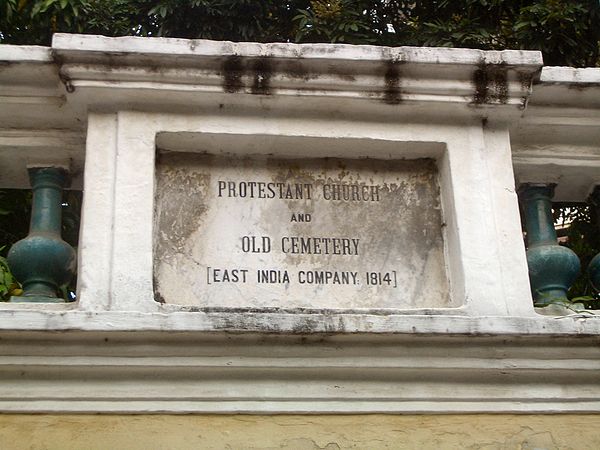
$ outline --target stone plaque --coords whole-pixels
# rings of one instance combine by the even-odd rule
[[[452,307],[446,273],[436,165],[432,159],[402,160],[281,159],[262,157],[231,157],[185,153],[165,153],[160,156],[157,165],[154,266],[156,300],[164,303],[200,307],[235,308],[402,309]]]

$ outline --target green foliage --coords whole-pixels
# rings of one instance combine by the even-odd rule
[[[600,2],[595,0],[464,0],[460,2],[445,0],[414,1],[410,0],[260,0],[157,0],[0,0],[0,42],[16,44],[34,44],[49,45],[53,31],[101,34],[110,36],[133,35],[267,42],[322,42],[385,45],[449,46],[488,49],[537,49],[543,52],[546,65],[600,66]]]
[[[1,41],[16,44],[49,44],[53,32],[68,30],[75,32],[84,32],[84,24],[79,18],[81,10],[86,4],[85,0],[1,0],[0,7],[0,27]]]
[[[80,14],[79,18],[82,24],[82,32],[89,34],[97,34],[109,36],[122,36],[126,35],[143,36],[151,36],[156,35],[158,29],[158,25],[153,15],[149,14],[150,7],[157,2],[143,0],[85,0],[85,4]],[[67,30],[60,31],[71,32]]]
[[[600,223],[593,207],[583,204],[555,204],[554,213],[555,223],[568,225],[564,234],[566,241],[564,245],[572,249],[580,259],[582,270],[569,291],[569,295],[571,302],[583,303],[587,309],[600,309],[600,294],[592,288],[589,279],[586,269],[594,256],[600,252]]]
[[[6,255],[12,244],[17,241],[23,238],[27,235],[29,226],[31,202],[32,198],[31,191],[19,190],[0,190],[0,301],[8,301],[12,295],[19,295],[22,293],[20,284],[13,277],[6,260]]]
[[[13,243],[23,238],[28,234],[32,196],[31,191],[23,190],[15,190],[5,189],[0,191],[0,256],[5,256]]]
[[[569,65],[592,66],[598,64],[600,33],[600,4],[597,0],[579,1],[546,0],[535,2],[519,10],[513,27],[514,35],[510,42],[516,48],[534,48],[543,51],[545,65]]]
[[[503,49],[507,48],[541,50],[546,65],[594,66],[600,64],[598,56],[600,37],[600,3],[596,0],[575,0],[571,1],[549,0],[508,1],[504,0],[466,0],[459,2],[448,0],[414,2],[393,0],[386,3],[391,24],[396,31],[397,38],[389,38],[386,43],[394,45],[416,45],[466,47],[486,49]]]
[[[313,0],[306,9],[299,9],[297,14],[293,18],[297,28],[295,38],[296,42],[319,42],[363,44],[377,43],[382,34],[379,18],[376,8],[377,2],[365,1],[337,0],[326,1],[322,0]]]
[[[63,192],[62,217],[62,238],[74,248],[77,253],[78,248],[79,232],[81,216],[82,191],[67,190]],[[76,296],[77,277],[75,276],[69,284],[60,287],[60,296],[68,301],[74,301]]]
[[[0,0],[0,42],[15,44],[25,44],[50,45],[52,34],[56,32],[86,33],[110,35],[152,35],[156,30],[156,26],[153,21],[153,17],[148,14],[151,2],[144,0]]]
[[[9,300],[12,295],[18,296],[22,294],[22,290],[20,285],[14,278],[7,263],[5,256],[0,256],[0,301],[4,302]],[[5,247],[0,247],[0,251],[4,251]]]
[[[199,38],[223,40],[268,42],[273,41],[285,41],[290,34],[292,26],[291,17],[294,12],[288,3],[275,0],[256,1],[252,0],[193,0],[186,2],[175,0],[162,0],[154,3],[148,14],[155,16],[158,26],[158,36],[166,36],[188,38]]]
[[[62,238],[77,250],[78,245],[79,233],[80,217],[82,198],[82,191],[76,191],[68,190],[63,192],[62,223]]]

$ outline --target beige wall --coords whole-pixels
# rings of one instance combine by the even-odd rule
[[[592,449],[600,449],[600,415],[347,415],[343,416],[323,415],[281,415],[275,416],[233,415],[0,415],[0,449],[84,449],[88,450],[101,449],[207,449],[216,448],[249,449],[287,448],[294,449],[336,449],[341,448],[374,449],[386,448],[401,449]]]

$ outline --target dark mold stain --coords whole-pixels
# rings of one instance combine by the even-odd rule
[[[164,150],[157,147],[155,151],[155,164],[158,165],[162,163],[163,162],[163,158]]]
[[[567,84],[568,89],[570,89],[580,91],[584,91],[589,88],[596,88],[600,87],[600,82],[596,82],[576,83],[572,82]]]
[[[158,287],[158,283],[156,278],[157,277],[153,276],[154,298],[155,301],[162,304],[166,304],[166,300],[165,299],[159,291]]]
[[[542,67],[540,67],[532,74],[531,75],[531,80],[532,86],[541,83],[541,79]]]
[[[477,104],[481,104],[486,103],[488,95],[488,88],[487,75],[485,69],[481,67],[475,71],[473,75],[473,80],[475,87],[475,91],[474,96],[473,103]]]
[[[155,291],[154,296],[155,301],[161,304],[166,304],[166,302],[164,298],[160,293],[161,292]]]
[[[521,87],[522,92],[527,93],[521,97],[519,108],[523,110],[527,107],[529,96],[531,94],[533,85],[536,83],[537,78],[539,81],[539,76],[541,72],[541,69],[534,74],[518,72],[518,77]]]
[[[65,86],[66,91],[69,93],[71,93],[75,91],[75,88],[72,83],[70,79],[64,79],[63,82]]]
[[[348,82],[352,82],[356,81],[355,73],[354,75],[351,71],[352,70],[345,69],[335,66],[330,66],[329,68],[329,72],[336,77],[340,78],[340,79]]]
[[[473,75],[473,81],[475,88],[473,103],[477,105],[484,104],[495,103],[506,104],[508,100],[508,89],[507,74],[508,70],[505,64],[489,64],[481,63],[475,71]]]
[[[311,78],[309,72],[301,61],[296,61],[290,60],[292,61],[286,61],[282,69],[283,73],[287,76],[291,78],[299,79],[307,81]]]
[[[299,321],[294,324],[292,330],[293,333],[302,334],[310,334],[315,332],[319,330],[319,321],[311,318],[307,318],[303,321]]]
[[[64,85],[67,92],[71,93],[75,91],[75,88],[72,83],[70,78],[67,76],[61,71],[59,71],[59,78]]]
[[[534,83],[534,75],[529,73],[518,72],[518,77],[521,87],[522,91],[527,91],[531,90]]]
[[[267,58],[259,58],[247,63],[240,56],[232,56],[225,59],[222,66],[223,84],[223,90],[228,93],[235,93],[240,91],[245,87],[242,78],[245,73],[253,77],[253,82],[250,88],[250,93],[257,95],[271,95],[270,83],[273,70],[271,61]]]
[[[261,58],[254,61],[251,67],[254,76],[253,79],[253,84],[251,88],[251,94],[270,95],[270,82],[272,70],[271,62],[266,58]]]
[[[243,85],[242,83],[243,65],[242,58],[238,56],[231,56],[226,58],[222,66],[223,82],[223,90],[228,93],[235,93],[242,89]]]
[[[400,77],[401,77],[400,70],[401,61],[391,60],[386,63],[386,69],[384,77],[385,83],[385,88],[383,100],[388,104],[399,104],[402,100],[401,96]]]

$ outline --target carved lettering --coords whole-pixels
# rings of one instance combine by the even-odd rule
[[[269,253],[271,250],[271,241],[270,237],[266,236],[259,237],[255,236],[243,236],[241,240],[242,240],[242,251],[245,253]]]

